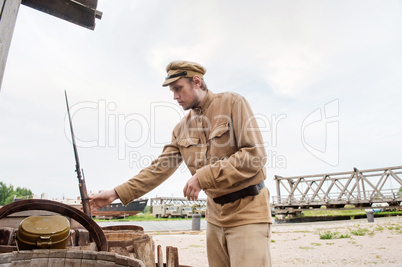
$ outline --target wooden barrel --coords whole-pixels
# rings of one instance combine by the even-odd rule
[[[4,253],[0,254],[0,266],[4,267],[13,266],[74,266],[79,267],[112,266],[146,267],[140,260],[108,252],[82,251],[71,251],[67,250],[38,250]]]
[[[114,247],[119,246],[124,247],[131,244],[126,244],[126,242],[130,243],[134,239],[141,238],[144,234],[144,230],[142,227],[134,225],[116,225],[112,226],[102,227],[102,229],[110,246]]]
[[[152,239],[149,235],[145,234],[143,228],[139,226],[129,225],[116,225],[118,226],[103,227],[102,229],[105,235],[108,242],[108,247],[110,252],[116,253],[127,256],[135,258],[140,260],[148,267],[155,267],[155,252],[154,243]]]

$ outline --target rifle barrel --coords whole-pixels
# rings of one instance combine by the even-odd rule
[[[79,187],[84,213],[91,217],[91,211],[88,198],[85,180],[81,173],[81,169],[78,155],[78,151],[76,146],[75,139],[71,117],[69,107],[67,95],[66,90],[65,92],[65,97],[70,127],[72,141],[75,159],[76,162],[75,171],[77,173],[77,177],[79,182]]]

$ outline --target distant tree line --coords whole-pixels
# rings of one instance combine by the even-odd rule
[[[6,186],[8,185],[0,181],[0,205],[5,205],[10,203],[14,201],[14,198],[22,198],[26,199],[29,198],[29,199],[33,198],[33,194],[31,190],[26,188],[18,187],[14,189],[13,185]]]

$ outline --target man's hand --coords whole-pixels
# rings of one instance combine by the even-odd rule
[[[88,196],[89,200],[90,207],[92,212],[94,212],[98,210],[100,208],[104,207],[108,205],[118,198],[118,196],[114,189],[106,191],[97,194],[90,196]]]
[[[201,190],[201,187],[196,174],[190,178],[187,182],[183,190],[184,196],[185,198],[186,196],[188,200],[196,200],[198,199],[198,195]]]

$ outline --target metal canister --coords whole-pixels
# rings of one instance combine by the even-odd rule
[[[54,216],[31,216],[22,220],[18,228],[16,241],[19,249],[21,250],[44,249],[62,249],[66,248],[68,239],[70,234],[70,223],[65,217],[58,215]]]

